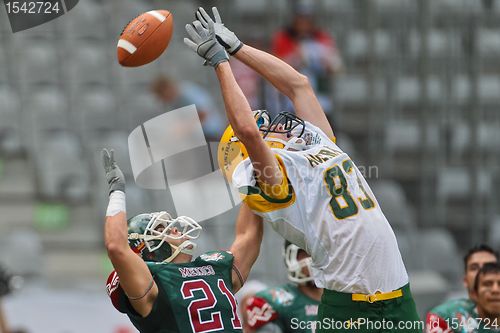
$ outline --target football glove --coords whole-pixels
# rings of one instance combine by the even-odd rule
[[[205,59],[205,65],[209,65],[215,68],[221,63],[228,61],[229,57],[224,47],[216,40],[214,29],[214,22],[208,22],[208,30],[203,27],[200,21],[195,21],[191,24],[186,24],[186,30],[190,38],[184,38],[184,42],[186,45],[200,56]]]
[[[114,191],[120,191],[125,192],[125,178],[123,173],[117,164],[114,158],[114,150],[102,149],[102,155],[104,167],[106,178],[109,188],[109,195]]]
[[[216,7],[212,7],[213,15],[215,19],[215,23],[212,19],[208,13],[201,7],[200,7],[195,14],[196,19],[200,21],[202,25],[205,29],[208,29],[209,22],[214,22],[214,29],[216,37],[220,44],[225,47],[229,54],[233,55],[240,50],[243,44],[238,38],[233,31],[229,30],[224,24],[221,19],[220,15]]]

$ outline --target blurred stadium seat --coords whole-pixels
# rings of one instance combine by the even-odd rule
[[[345,76],[340,78],[336,82],[336,99],[337,103],[346,104],[359,104],[366,103],[366,99],[368,98],[368,85],[367,81],[364,77],[360,76]]]
[[[80,3],[68,13],[61,18],[64,24],[63,29],[63,34],[68,41],[76,38],[81,38],[106,39],[107,33],[109,17],[106,13],[111,13],[108,6],[108,1],[101,1],[88,0]]]
[[[19,96],[16,91],[10,89],[6,86],[0,86],[0,154],[11,155],[21,152],[23,148],[21,140],[21,113]]]
[[[60,81],[60,73],[61,67],[59,66],[61,58],[57,51],[56,45],[44,39],[25,39],[17,38],[15,41],[15,50],[16,58],[15,62],[19,72],[21,82],[25,84],[36,83],[49,83],[54,84]]]
[[[443,57],[447,55],[453,44],[457,42],[456,36],[445,31],[441,30],[431,30],[426,37],[427,42],[427,46],[429,53],[432,57]],[[419,31],[415,30],[412,30],[409,35],[409,38],[411,54],[418,57],[422,51],[423,44],[423,38]]]
[[[420,97],[420,81],[415,77],[400,77],[395,87],[396,90],[395,95],[397,101],[401,104],[414,104]]]
[[[36,149],[35,145],[43,143],[37,140],[36,136],[38,125],[45,126],[63,127],[65,130],[68,126],[67,121],[68,99],[58,86],[29,86],[34,90],[26,94],[26,99],[23,107],[22,118],[21,136],[24,144],[32,154]]]
[[[80,89],[72,104],[72,116],[74,123],[73,128],[78,130],[84,142],[91,140],[95,137],[96,133],[104,132],[117,129],[122,129],[126,120],[117,112],[115,100],[115,96],[112,91],[103,87],[95,86],[92,88]]]
[[[445,201],[449,199],[465,199],[470,196],[470,192],[473,185],[471,178],[471,176],[464,167],[448,167],[445,169],[440,169],[437,179],[437,191],[438,197]],[[491,175],[485,170],[476,170],[478,184],[477,185],[478,191],[477,195],[484,197],[489,196],[492,192]]]
[[[500,105],[500,78],[496,75],[485,75],[480,77],[479,86],[479,98],[482,104],[492,104],[496,106]]]
[[[397,12],[399,13],[407,11],[409,12],[413,12],[417,9],[416,2],[411,0],[374,0],[374,7],[381,12]]]
[[[478,49],[479,53],[483,58],[495,60],[500,54],[500,35],[498,29],[487,28],[483,28],[479,30]]]
[[[263,14],[267,16],[269,7],[269,2],[265,0],[255,0],[251,2],[243,0],[238,0],[236,1],[235,2],[236,10],[241,13],[245,13],[245,15],[258,15]]]
[[[500,215],[495,215],[490,222],[491,223],[488,234],[488,244],[497,251],[499,251],[500,247]]]
[[[83,154],[79,140],[74,134],[66,132],[57,132],[45,137],[43,141],[35,155],[35,164],[39,187],[39,195],[45,199],[52,199],[65,200],[71,203],[78,203],[85,202],[88,198],[90,190],[90,175],[88,163]]]
[[[69,82],[73,86],[96,84],[109,84],[111,72],[110,67],[110,60],[114,58],[115,46],[108,43],[104,43],[87,39],[78,39],[67,43],[64,59],[64,66],[66,78],[66,82]]]
[[[146,91],[139,91],[133,96],[126,94],[121,97],[119,107],[119,112],[124,115],[127,115],[128,121],[128,129],[132,129],[140,125],[146,121],[155,117],[156,116],[168,111],[149,91],[145,90]]]
[[[441,274],[451,283],[457,285],[460,281],[462,276],[461,263],[458,249],[452,235],[445,229],[434,228],[422,230],[418,232],[418,251],[415,255],[421,259],[421,267],[431,271],[437,272]]]
[[[414,152],[420,149],[424,145],[425,145],[436,150],[439,140],[439,130],[436,124],[429,124],[427,131],[427,137],[423,138],[422,131],[417,121],[405,121],[401,120],[399,121],[392,121],[386,124],[386,148],[391,152]]]
[[[8,69],[10,63],[8,60],[7,51],[6,53],[6,48],[2,48],[1,50],[0,48],[0,86],[3,85],[7,85],[9,76]]]
[[[431,8],[447,14],[447,15],[451,15],[459,17],[459,15],[463,15],[480,14],[483,9],[482,1],[455,0],[440,0],[436,1],[429,1],[432,4]]]
[[[457,103],[463,103],[467,102],[467,99],[470,98],[471,90],[471,83],[469,79],[464,75],[457,75],[457,76],[453,78],[452,97]]]
[[[383,181],[382,180],[371,183],[371,187],[383,211],[391,225],[395,228],[404,230],[413,229],[416,227],[414,214],[411,206],[408,202],[402,186],[396,182],[387,180]]]
[[[318,1],[322,4],[321,5],[320,9],[326,11],[324,12],[330,14],[341,13],[346,13],[353,12],[354,10],[354,2],[350,1],[338,0],[320,0]]]
[[[359,58],[367,58],[371,56],[369,50],[369,43],[370,35],[363,31],[359,30],[350,32],[347,40],[346,55],[350,58],[358,59]],[[391,49],[391,40],[389,34],[385,31],[381,30],[377,30],[373,35],[374,41],[374,55],[379,57],[383,57],[388,56]]]
[[[480,123],[478,128],[476,132],[478,136],[477,141],[480,148],[484,150],[492,153],[496,153],[500,151],[500,145],[498,144],[500,141],[500,124],[492,122],[494,123]]]
[[[32,229],[20,228],[2,235],[2,241],[0,247],[0,261],[6,266],[9,271],[27,278],[33,278],[38,277],[44,272],[44,261],[42,243],[39,234]]]

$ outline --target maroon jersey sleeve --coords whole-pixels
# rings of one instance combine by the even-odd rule
[[[126,312],[123,308],[122,310],[120,299],[125,295],[123,290],[120,286],[120,282],[118,274],[114,270],[109,276],[107,280],[106,286],[106,290],[110,298],[113,305],[119,312],[126,313]]]
[[[254,297],[249,298],[246,304],[246,308],[247,318],[248,324],[251,329],[257,329],[277,319],[279,315],[265,299],[257,296],[252,296]]]

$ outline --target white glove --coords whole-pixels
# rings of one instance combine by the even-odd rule
[[[240,50],[243,44],[233,32],[224,26],[219,13],[216,7],[212,7],[212,11],[215,19],[215,23],[212,19],[208,13],[201,7],[200,7],[195,14],[196,17],[201,23],[205,29],[208,29],[209,22],[212,22],[214,25],[214,29],[217,39],[221,45],[225,47],[229,54],[233,55]]]
[[[190,38],[184,38],[184,42],[186,45],[200,56],[205,59],[205,65],[216,67],[221,63],[229,60],[229,56],[223,46],[216,39],[214,31],[214,22],[208,22],[208,30],[204,28],[199,21],[195,21],[191,24],[186,24],[186,30]]]

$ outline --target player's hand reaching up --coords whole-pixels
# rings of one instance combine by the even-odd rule
[[[195,21],[191,24],[187,24],[185,28],[190,38],[184,38],[184,42],[186,45],[200,56],[205,59],[205,65],[209,65],[215,68],[221,63],[228,61],[229,57],[224,47],[217,41],[214,30],[214,22],[208,22],[208,30],[203,27],[200,21]]]
[[[102,152],[103,163],[105,171],[106,177],[107,182],[109,187],[109,195],[114,191],[120,191],[125,192],[125,178],[123,173],[117,164],[114,158],[114,150],[103,149]]]
[[[227,28],[222,21],[221,17],[216,7],[212,7],[212,10],[215,22],[211,17],[201,6],[195,14],[196,18],[202,25],[207,30],[210,22],[214,23],[214,31],[217,39],[221,45],[225,47],[229,54],[233,55],[240,50],[243,44],[238,38],[235,33]]]

